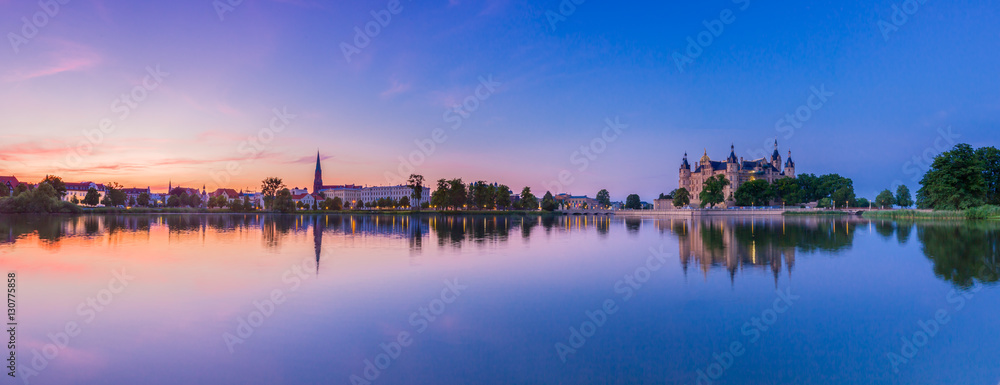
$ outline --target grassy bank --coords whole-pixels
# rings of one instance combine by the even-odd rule
[[[1000,220],[1000,206],[985,205],[980,207],[968,209],[964,212],[966,219],[973,220]]]
[[[907,210],[891,210],[867,211],[862,214],[863,218],[876,219],[891,219],[896,220],[900,219],[935,220],[943,220],[966,219],[965,214],[961,211],[956,211],[942,210],[938,211],[924,210]]]

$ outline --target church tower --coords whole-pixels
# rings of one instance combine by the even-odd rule
[[[315,175],[313,189],[313,194],[318,194],[322,188],[323,184],[322,179],[322,172],[320,162],[320,155],[318,151],[317,153]]]
[[[771,163],[775,170],[781,170],[782,163],[781,161],[781,157],[778,151],[778,144],[777,139],[775,139],[774,146],[774,151],[772,155],[771,162]]]

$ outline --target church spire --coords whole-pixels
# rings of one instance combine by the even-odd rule
[[[317,150],[316,166],[314,182],[313,189],[313,194],[318,194],[322,188],[323,184],[322,179],[322,173],[320,161],[320,154]]]

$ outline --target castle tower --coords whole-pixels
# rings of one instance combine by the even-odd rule
[[[795,170],[795,164],[791,156],[791,150],[789,150],[787,159],[784,166],[784,173],[786,177],[794,178],[796,177]]]
[[[322,188],[323,184],[322,179],[322,172],[320,162],[320,155],[318,151],[317,152],[316,165],[314,181],[313,190],[313,194],[318,194]]]
[[[680,167],[680,171],[679,188],[684,188],[690,191],[691,166],[688,161],[688,155],[685,151],[684,157],[682,163]]]
[[[774,146],[774,151],[772,155],[771,162],[771,163],[775,170],[781,170],[782,163],[781,162],[781,157],[778,151],[778,144],[777,139],[775,139]]]

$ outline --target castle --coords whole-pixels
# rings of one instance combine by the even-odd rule
[[[774,144],[775,148],[770,160],[763,158],[752,160],[745,160],[741,157],[737,158],[735,154],[735,145],[731,146],[731,153],[725,161],[714,161],[709,158],[706,150],[704,155],[695,165],[693,171],[685,153],[679,172],[679,188],[686,188],[690,194],[690,206],[700,206],[699,196],[704,187],[704,181],[716,175],[724,175],[729,182],[723,191],[725,198],[724,207],[731,207],[735,205],[733,194],[745,182],[761,179],[766,180],[771,183],[783,178],[795,178],[795,165],[791,157],[791,151],[788,152],[788,157],[782,168],[782,159],[778,150],[777,139]]]

